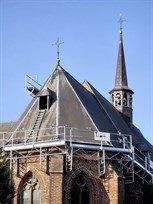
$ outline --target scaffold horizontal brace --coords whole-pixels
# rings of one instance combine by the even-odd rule
[[[71,147],[76,148],[85,149],[98,150],[102,150],[114,152],[121,152],[128,153],[132,153],[132,150],[130,149],[119,148],[111,147],[106,147],[99,145],[92,145],[80,144],[76,144],[72,143],[71,146]]]
[[[65,141],[63,140],[61,141],[55,141],[57,142],[53,141],[51,142],[47,142],[41,143],[43,142],[39,143],[31,144],[22,145],[24,144],[17,146],[19,145],[12,146],[8,147],[10,146],[5,146],[4,149],[4,151],[20,150],[22,150],[35,148],[46,147],[57,146],[61,146],[65,145]]]

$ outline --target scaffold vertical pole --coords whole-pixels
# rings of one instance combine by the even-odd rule
[[[42,147],[40,147],[40,164],[39,162],[40,166],[40,170],[41,170],[42,164]]]
[[[70,147],[71,148],[67,149],[66,158],[66,167],[67,171],[72,171],[73,161],[73,154],[72,139],[72,127],[70,130]]]
[[[12,155],[12,149],[10,152],[10,171],[12,171],[12,170],[13,164],[12,166],[13,161],[12,157],[13,153]]]
[[[66,127],[64,126],[63,134],[64,136],[64,144],[66,141]]]
[[[102,154],[101,156],[99,151],[98,156],[98,171],[99,177],[105,174],[106,172],[106,167],[105,154],[105,150],[102,150]]]
[[[134,162],[135,156],[134,147],[132,145],[132,183],[134,183]]]
[[[124,150],[126,147],[125,140],[125,136],[123,136],[123,146]]]

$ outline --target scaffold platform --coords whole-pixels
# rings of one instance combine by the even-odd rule
[[[107,161],[116,161],[122,169],[123,176],[125,179],[125,183],[128,184],[133,183],[135,175],[139,177],[144,183],[153,184],[153,169],[150,162],[149,158],[140,151],[133,145],[132,141],[132,137],[133,136],[119,133],[110,133],[100,132],[88,130],[81,130],[77,128],[64,126],[57,126],[59,127],[44,128],[11,132],[0,132],[0,146],[3,151],[3,153],[7,155],[7,158],[10,162],[10,168],[12,168],[13,162],[17,162],[18,159],[23,158],[40,157],[40,166],[42,158],[52,155],[61,154],[66,155],[66,167],[67,171],[72,171],[73,167],[73,156],[78,153],[82,151],[85,155],[90,155],[86,152],[90,151],[91,154],[96,154],[97,158],[98,172],[99,177],[105,175],[106,171],[106,165]],[[35,130],[37,133],[36,135]]]

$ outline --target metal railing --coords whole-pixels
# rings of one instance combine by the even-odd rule
[[[99,150],[105,149],[107,151],[114,151],[129,150],[134,151],[134,160],[139,163],[142,167],[151,172],[152,172],[152,168],[150,167],[150,163],[148,157],[145,155],[135,147],[133,147],[132,143],[132,139],[131,135],[128,135],[119,133],[109,133],[110,135],[110,139],[108,140],[95,140],[95,136],[96,136],[98,132],[97,131],[87,130],[83,130],[76,128],[64,126],[60,126],[56,127],[57,126],[48,128],[43,128],[32,130],[24,130],[12,132],[0,132],[0,147],[6,148],[7,147],[8,152],[10,147],[17,147],[21,146],[25,148],[29,145],[39,145],[45,147],[45,145],[49,144],[49,143],[54,145],[55,142],[60,142],[56,144],[58,145],[61,141],[62,145],[68,143],[66,142],[70,143],[70,147],[73,144],[77,145],[74,147],[88,148],[94,150],[95,148],[95,151],[97,146]],[[35,135],[35,131],[40,133],[36,134]],[[78,145],[82,144],[82,146]]]
[[[60,140],[73,142],[96,144],[103,146],[109,146],[121,148],[130,149],[132,145],[132,140],[130,135],[119,134],[115,133],[110,133],[110,140],[95,140],[95,136],[97,133],[97,131],[87,130],[83,130],[76,128],[63,126],[59,126],[57,127],[43,128],[32,130],[21,130],[13,132],[0,132],[0,140],[1,146],[9,146],[22,145],[26,145],[30,143],[32,144],[39,143],[44,142],[42,143]],[[38,133],[38,135],[36,134],[34,133]]]
[[[33,144],[33,145],[37,143],[46,143],[60,140],[64,140],[65,142],[65,127],[63,126],[59,127],[43,128],[32,130],[24,130],[12,132],[0,132],[0,143],[3,148],[6,147],[11,147],[16,146]],[[39,134],[38,135],[34,133],[38,133],[39,131]]]

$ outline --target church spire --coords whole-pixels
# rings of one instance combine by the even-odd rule
[[[123,20],[121,15],[119,20],[120,26],[120,37],[118,53],[117,66],[116,70],[115,87],[109,92],[111,96],[111,102],[116,109],[121,113],[126,122],[130,125],[132,124],[132,111],[133,113],[132,106],[132,95],[134,92],[128,87],[128,83],[126,69],[123,44],[123,39],[122,32],[123,34],[122,28]]]
[[[128,85],[126,70],[125,60],[124,53],[123,41],[122,32],[122,28],[123,20],[121,15],[119,20],[120,26],[120,37],[119,46],[118,53],[117,68],[116,72],[115,87],[118,88],[122,88],[126,87],[127,89]]]

